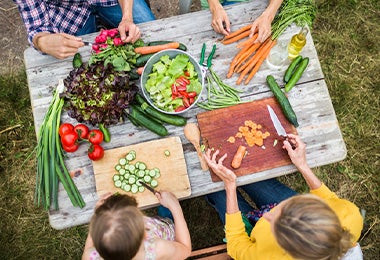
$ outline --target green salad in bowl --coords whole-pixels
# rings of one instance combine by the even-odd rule
[[[141,86],[143,94],[150,104],[158,110],[165,113],[172,114],[177,114],[185,112],[195,105],[198,100],[203,88],[204,83],[204,79],[202,76],[202,71],[200,66],[191,55],[183,51],[171,49],[159,52],[150,58],[144,68],[141,78]]]

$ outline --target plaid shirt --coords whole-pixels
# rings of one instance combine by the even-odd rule
[[[75,35],[82,27],[86,22],[91,12],[91,5],[108,7],[109,6],[113,6],[118,4],[118,0],[40,0],[12,0],[17,4],[28,34],[28,40],[32,46],[33,44],[32,39],[38,32],[65,33]]]

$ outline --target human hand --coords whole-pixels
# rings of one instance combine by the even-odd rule
[[[298,135],[288,134],[287,135],[287,140],[284,140],[283,145],[283,149],[286,149],[291,160],[296,167],[300,169],[301,168],[307,166],[306,153],[306,145],[301,139]]]
[[[178,200],[176,196],[172,193],[167,191],[160,191],[155,194],[159,201],[161,205],[167,208],[172,212],[179,209],[182,210]]]
[[[73,56],[77,53],[79,48],[85,46],[81,38],[71,35],[64,33],[42,33],[36,35],[33,40],[35,46],[42,52],[52,56],[58,59],[63,59],[68,57]]]
[[[220,4],[209,8],[212,14],[212,21],[211,25],[213,28],[215,32],[220,33],[224,35],[228,35],[230,32],[230,23],[229,18],[227,14],[222,5],[218,2]]]
[[[137,41],[141,36],[140,29],[133,23],[134,22],[129,20],[123,19],[119,24],[118,29],[120,33],[121,40],[125,43],[129,42],[133,43]]]
[[[272,19],[264,12],[254,21],[252,25],[251,30],[249,37],[251,37],[257,32],[258,32],[258,36],[254,43],[260,42],[261,43],[265,41],[271,34],[271,23],[273,19]]]
[[[217,162],[216,158],[220,151],[216,150],[214,154],[211,155],[211,149],[207,149],[207,151],[204,155],[204,157],[209,166],[217,176],[221,178],[223,180],[226,189],[236,189],[236,176],[233,171],[224,166],[223,163],[224,159],[228,156],[225,153]]]

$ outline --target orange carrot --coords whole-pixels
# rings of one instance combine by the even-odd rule
[[[240,50],[238,54],[236,54],[234,58],[230,64],[229,70],[227,74],[227,78],[233,77],[232,76],[235,71],[236,73],[237,68],[246,60],[251,56],[260,45],[260,43],[257,43],[250,46],[248,45]]]
[[[141,54],[149,54],[158,52],[163,50],[170,49],[175,49],[179,48],[179,42],[171,42],[169,43],[160,45],[150,46],[135,47],[135,52]]]
[[[264,50],[262,55],[257,62],[255,66],[249,74],[246,80],[245,81],[246,86],[253,77],[259,69],[261,65],[268,55],[271,49],[274,45],[276,42],[276,40],[272,41],[271,42],[266,50]]]
[[[231,166],[236,169],[240,167],[243,159],[245,155],[246,149],[246,147],[242,145],[240,145],[237,150],[234,156],[232,161]]]
[[[226,45],[229,44],[236,42],[248,36],[249,36],[250,32],[249,30],[243,32],[242,33],[237,35],[237,36],[227,39],[228,40],[223,39],[221,42]]]
[[[142,67],[138,67],[136,71],[140,76],[143,72],[144,68],[144,67],[143,65]]]
[[[248,24],[248,25],[242,27],[226,36],[225,36],[223,40],[226,40],[234,37],[242,33],[243,32],[251,29],[252,24]]]
[[[243,63],[244,62],[261,46],[261,43],[255,43],[246,51],[245,55],[242,55],[238,60],[236,66],[236,73],[237,71]]]
[[[269,37],[262,45],[260,48],[251,59],[247,62],[248,64],[241,73],[236,83],[238,85],[240,85],[243,79],[246,75],[249,71],[250,72],[257,62],[265,53],[268,48],[270,48],[272,41]]]
[[[248,67],[251,66],[251,69],[257,61],[258,57],[262,51],[265,47],[268,42],[268,39],[262,43],[260,43],[257,50],[254,55],[250,57],[250,59],[240,66],[238,66],[238,68],[236,70],[237,73],[241,73],[243,71]]]
[[[253,36],[246,40],[242,42],[238,43],[236,47],[238,48],[242,48],[248,45],[252,45],[253,43],[257,38],[258,37],[258,33],[255,33]]]

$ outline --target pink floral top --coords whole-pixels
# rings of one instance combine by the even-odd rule
[[[156,255],[155,244],[156,239],[160,239],[169,240],[173,241],[175,239],[175,235],[174,224],[172,220],[168,218],[163,218],[156,216],[158,217],[144,217],[145,226],[146,232],[146,237],[144,241],[143,240],[145,251],[145,260],[152,260],[156,259]],[[90,252],[90,260],[97,260],[102,259],[94,247]]]

